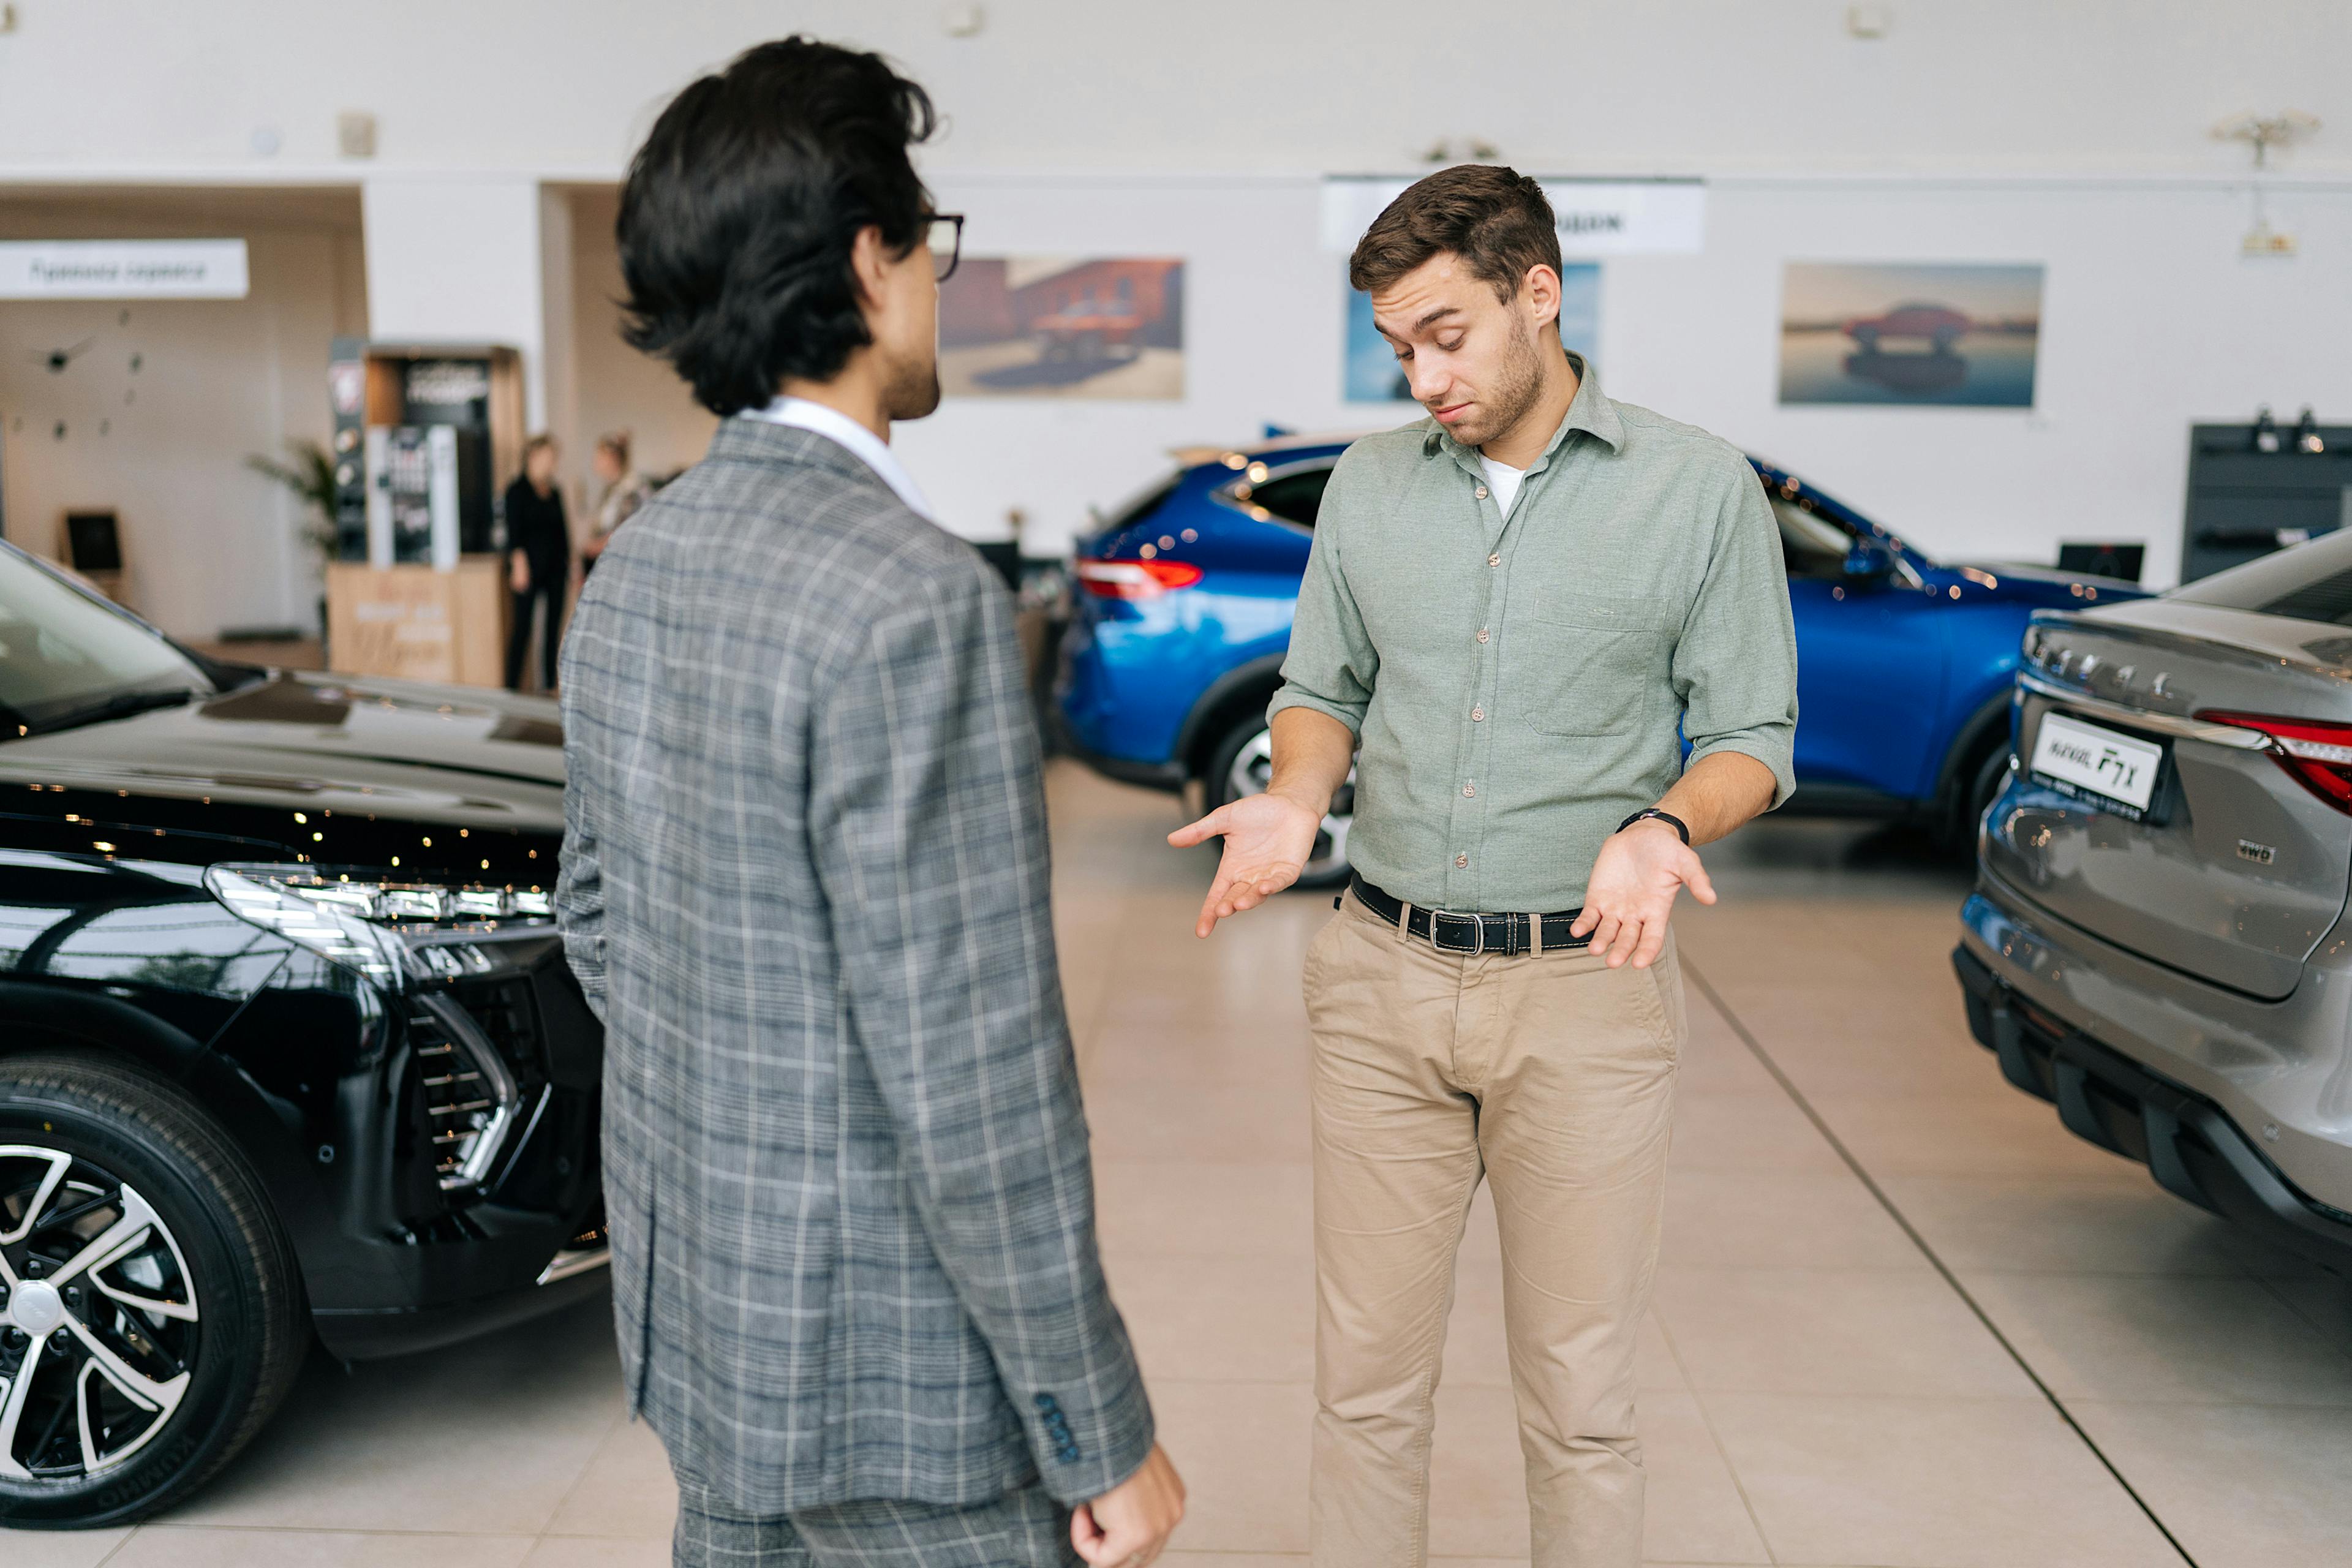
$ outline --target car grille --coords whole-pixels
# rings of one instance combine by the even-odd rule
[[[450,996],[434,995],[417,999],[408,1016],[415,1089],[430,1163],[444,1190],[478,1183],[485,1177],[522,1096],[515,1074],[494,1043]]]

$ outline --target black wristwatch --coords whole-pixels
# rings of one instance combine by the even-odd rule
[[[1654,807],[1636,812],[1621,823],[1617,832],[1621,832],[1640,821],[1653,818],[1664,821],[1675,828],[1685,847],[1690,846],[1691,837],[1687,825],[1676,816],[1661,809]]]

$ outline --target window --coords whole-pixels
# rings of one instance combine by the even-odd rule
[[[78,591],[25,557],[0,551],[0,713],[7,726],[0,735],[13,741],[19,726],[44,727],[117,700],[174,691],[210,695],[215,688],[199,668],[153,630]]]
[[[1791,578],[1841,580],[1845,576],[1845,562],[1854,543],[1852,536],[1843,527],[1817,512],[1801,500],[1790,500],[1769,489],[1768,495],[1780,529],[1786,570]]]
[[[1310,531],[1314,528],[1323,493],[1332,470],[1328,465],[1283,474],[1253,487],[1237,487],[1234,498],[1246,506],[1255,505],[1283,521]]]

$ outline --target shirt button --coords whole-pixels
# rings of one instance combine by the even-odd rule
[[[1499,553],[1490,553],[1487,562],[1490,567],[1498,567],[1501,560]]]
[[[1488,643],[1490,638],[1490,634],[1488,628],[1480,628],[1476,634],[1475,641],[1481,645]]]
[[[1471,717],[1474,721],[1483,721],[1485,716],[1482,705],[1474,708]]]
[[[1454,863],[1457,868],[1465,868],[1468,864],[1468,857],[1465,854],[1457,854]]]
[[[1475,498],[1482,500],[1487,499],[1489,492],[1487,487],[1481,485],[1475,489]]]
[[[1475,797],[1475,784],[1465,783],[1462,793],[1466,797]]]

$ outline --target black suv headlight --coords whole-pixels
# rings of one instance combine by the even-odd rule
[[[278,933],[398,997],[413,1056],[409,1077],[431,1168],[444,1190],[484,1184],[543,1088],[543,1075],[520,1039],[504,1049],[494,1024],[514,1007],[490,1007],[487,1018],[467,1004],[469,991],[515,989],[505,958],[518,941],[544,940],[551,924],[551,900],[545,890],[387,879],[373,872],[341,872],[302,865],[224,864],[207,869],[205,885],[236,916]]]
[[[323,871],[306,866],[222,864],[207,869],[206,886],[231,911],[396,992],[417,983],[448,979],[463,972],[463,959],[435,939],[466,931],[489,931],[517,921],[544,923],[551,918],[551,897],[545,890],[428,883]]]

